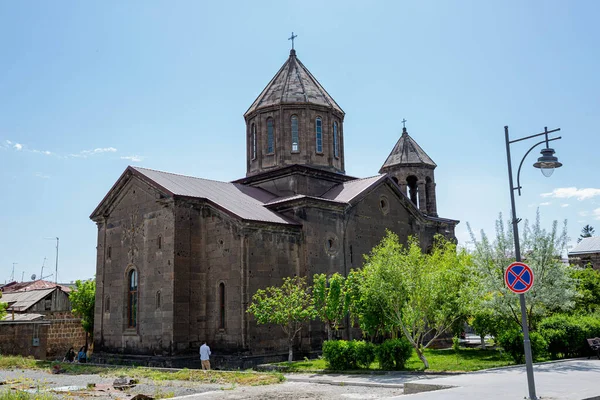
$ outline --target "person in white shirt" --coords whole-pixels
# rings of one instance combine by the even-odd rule
[[[202,367],[202,370],[210,370],[210,363],[209,359],[211,354],[210,347],[206,344],[205,340],[200,348],[200,352],[199,350]]]

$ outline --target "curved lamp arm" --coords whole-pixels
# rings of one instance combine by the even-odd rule
[[[520,174],[523,163],[525,159],[528,155],[533,149],[541,144],[548,143],[548,142],[556,140],[561,139],[560,135],[559,137],[544,140],[539,142],[534,145],[526,152],[521,161],[518,169],[517,180],[517,187],[513,188],[513,190],[518,190],[518,195],[520,196],[521,195]]]

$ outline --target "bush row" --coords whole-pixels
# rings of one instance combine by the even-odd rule
[[[554,359],[589,355],[590,349],[586,339],[600,336],[600,319],[593,316],[571,315],[556,315],[543,319],[540,323],[536,332],[530,332],[530,340],[533,360],[549,355]],[[499,335],[497,339],[499,343],[515,362],[520,363],[524,361],[523,335],[521,330],[508,330]]]
[[[589,338],[600,337],[600,318],[591,316],[573,315],[555,315],[541,321],[538,328],[540,332],[547,342],[547,348],[548,352],[552,358],[586,356],[589,354],[590,349],[586,339]]]
[[[353,340],[351,341],[338,340],[326,341],[323,344],[323,357],[326,361],[329,369],[338,370],[344,370],[360,368],[368,368],[377,358],[381,369],[388,370],[400,370],[404,369],[406,362],[412,354],[413,348],[405,338],[399,339],[389,339],[378,345],[369,342]]]

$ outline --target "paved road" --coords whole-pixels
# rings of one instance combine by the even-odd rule
[[[466,374],[438,377],[427,375],[392,374],[386,375],[349,375],[295,374],[288,376],[288,382],[280,385],[234,389],[229,392],[208,392],[197,395],[187,396],[185,400],[202,399],[290,399],[350,399],[445,400],[476,400],[485,399],[490,400],[525,399],[528,395],[526,375],[524,366],[504,368]],[[600,400],[600,360],[591,360],[579,359],[566,361],[538,364],[534,366],[534,371],[538,398],[544,400]],[[401,386],[414,384],[450,386],[448,389],[403,395]]]

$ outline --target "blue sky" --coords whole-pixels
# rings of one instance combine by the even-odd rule
[[[563,166],[549,179],[530,166],[540,154],[536,149],[527,159],[522,175],[523,195],[516,200],[519,217],[532,219],[539,206],[543,226],[567,219],[573,244],[584,224],[600,227],[600,180],[598,176],[600,65],[599,3],[591,1],[455,1],[295,1],[209,2],[104,1],[88,2],[0,2],[0,283],[9,279],[15,262],[15,279],[41,273],[43,258],[47,256],[45,275],[54,271],[55,242],[46,237],[60,237],[59,282],[87,278],[95,274],[96,225],[87,218],[128,164],[224,181],[237,179],[245,175],[245,127],[242,115],[287,58],[290,32],[295,31],[297,55],[346,112],[344,125],[347,174],[358,177],[375,176],[401,133],[401,120],[406,117],[408,131],[435,162],[439,216],[462,220],[456,231],[462,245],[467,242],[466,222],[491,234],[499,212],[510,213],[503,126],[508,125],[514,138],[560,127],[563,139],[553,143]],[[512,146],[515,165],[534,141]]]

